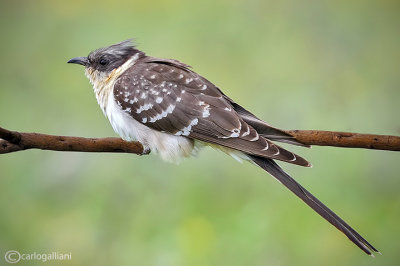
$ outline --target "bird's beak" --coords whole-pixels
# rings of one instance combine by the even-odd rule
[[[77,57],[70,59],[67,63],[79,64],[84,66],[88,66],[89,62],[87,57]]]

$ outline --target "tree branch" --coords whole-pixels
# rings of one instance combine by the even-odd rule
[[[144,154],[143,146],[138,142],[127,142],[119,138],[90,138],[50,135],[35,133],[25,133],[8,130],[0,127],[0,154],[8,153],[30,149],[36,149],[60,151],[91,152],[131,153],[140,155]],[[376,149],[383,150],[400,151],[400,137],[396,136],[363,134],[343,132],[320,131],[314,130],[289,130],[285,132],[291,135],[304,144],[311,145],[357,148]]]
[[[374,149],[381,150],[400,151],[400,136],[382,135],[364,134],[344,132],[325,131],[313,130],[287,130],[285,132],[295,137],[296,139],[304,144],[312,145],[340,147],[355,148]]]
[[[34,133],[22,133],[14,131],[10,131],[0,127],[0,154],[13,152],[30,149],[36,149],[60,151],[92,152],[103,152],[126,153],[143,154],[143,146],[138,142],[127,142],[119,138],[87,138],[79,137],[59,136]]]

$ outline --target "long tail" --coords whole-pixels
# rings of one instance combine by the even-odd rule
[[[375,248],[351,227],[331,210],[322,203],[315,197],[291,177],[276,163],[271,159],[267,159],[255,156],[250,156],[251,160],[256,164],[262,168],[274,177],[290,190],[301,199],[316,212],[342,232],[355,244],[367,254],[373,256],[372,252],[380,252]]]

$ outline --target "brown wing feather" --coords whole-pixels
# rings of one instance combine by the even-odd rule
[[[172,134],[185,136],[234,149],[253,155],[280,160],[304,166],[310,165],[305,159],[274,144],[261,134],[244,119],[240,115],[226,96],[213,84],[189,69],[187,65],[182,64],[175,60],[166,60],[146,58],[146,61],[135,65],[128,70],[118,79],[114,88],[114,96],[119,105],[136,120],[151,128]]]

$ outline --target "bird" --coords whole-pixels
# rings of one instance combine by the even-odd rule
[[[174,59],[165,59],[148,56],[135,45],[132,38],[91,52],[85,57],[77,57],[70,59],[68,63],[84,65],[86,75],[93,87],[98,104],[114,130],[125,141],[139,141],[144,147],[143,153],[156,152],[164,161],[177,162],[183,158],[195,155],[205,146],[211,146],[224,152],[240,161],[248,161],[260,167],[280,182],[316,212],[339,230],[351,241],[367,254],[372,256],[377,250],[349,225],[296,181],[277,164],[276,160],[307,167],[312,166],[307,160],[275,143],[279,142],[302,146],[307,146],[282,130],[270,125],[250,112],[226,95],[218,87],[196,72],[188,65]]]

